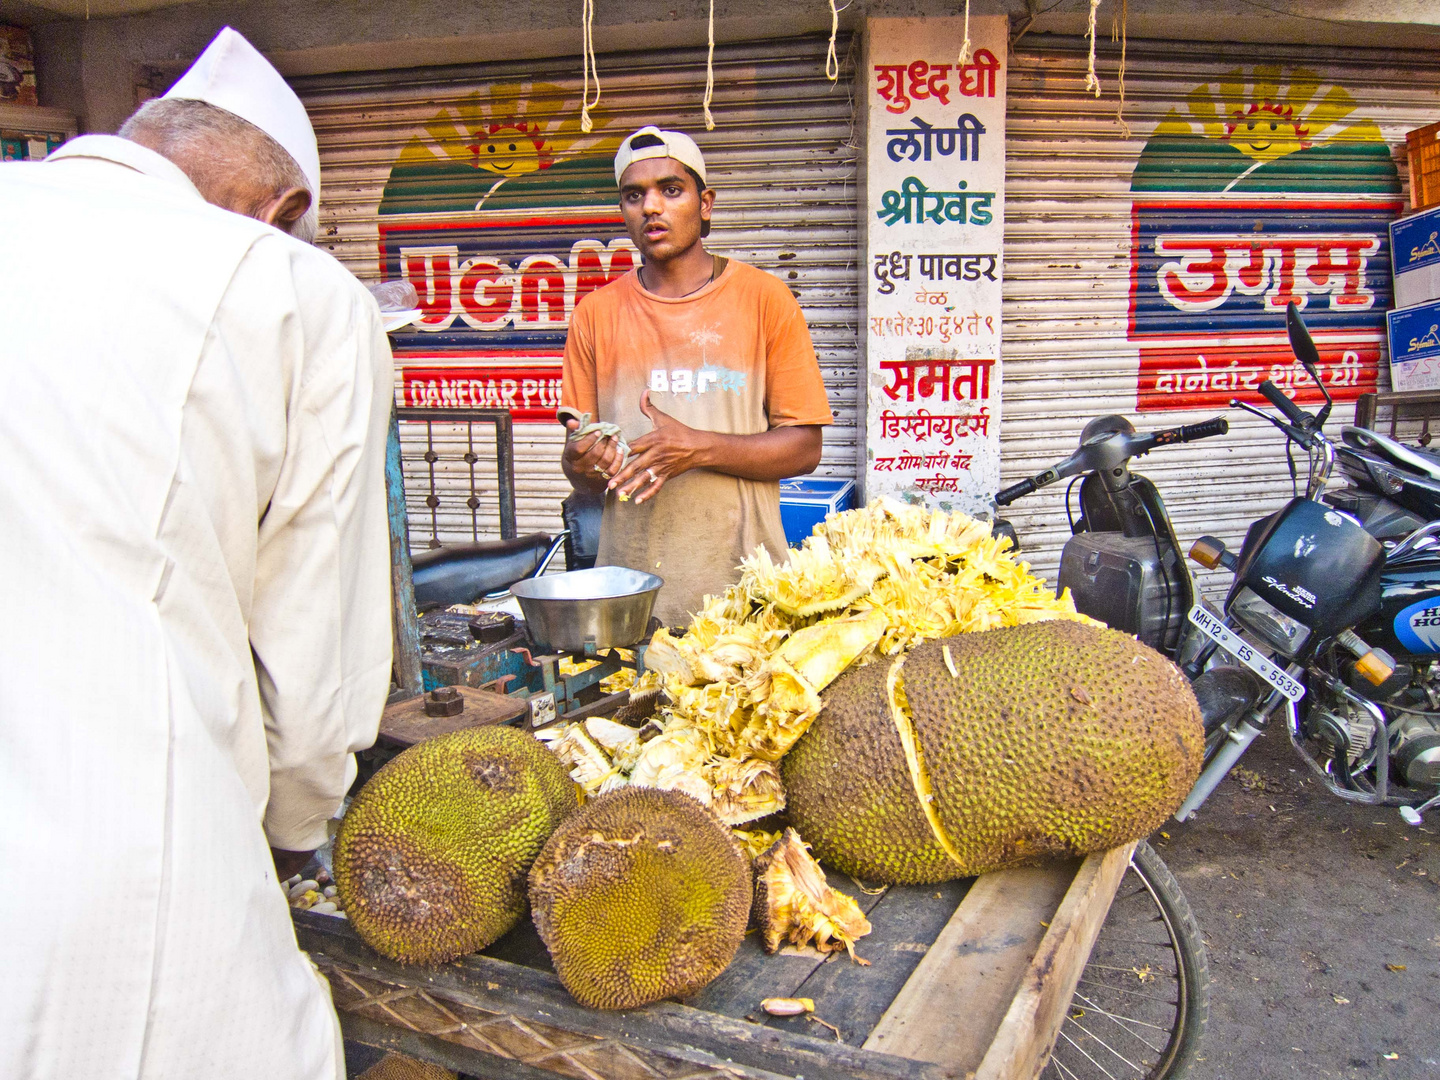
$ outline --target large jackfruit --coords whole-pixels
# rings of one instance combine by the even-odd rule
[[[529,734],[507,727],[484,727],[438,736],[410,747],[375,774],[354,800],[341,823],[335,846],[335,879],[348,916],[362,938],[379,953],[403,962],[436,963],[482,949],[513,927],[526,910],[526,873],[552,831],[578,804],[578,792],[559,759]]]
[[[1200,713],[1188,683],[1169,661],[1124,633],[1059,619],[926,642],[896,661],[873,665],[839,679],[826,695],[826,707],[782,765],[790,816],[822,861],[864,879],[897,883],[934,882],[1037,861],[1045,856],[1085,854],[1144,837],[1178,807],[1199,774],[1204,740]]]
[[[551,837],[530,871],[530,896],[536,926],[568,991],[584,1006],[612,1009],[630,1008],[699,990],[727,967],[744,937],[752,900],[751,861],[725,827],[693,797],[674,790],[627,787],[595,799],[569,818]]]

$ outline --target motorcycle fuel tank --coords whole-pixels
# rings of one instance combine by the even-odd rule
[[[1381,579],[1381,609],[1356,630],[1369,645],[1385,649],[1398,658],[1404,656],[1427,658],[1440,654],[1440,560],[1427,559],[1407,562],[1401,566],[1386,566]]]
[[[1247,587],[1277,609],[1327,637],[1363,621],[1381,607],[1382,545],[1349,517],[1319,502],[1297,498],[1277,513],[1251,527],[1241,553],[1227,609],[1241,589]]]

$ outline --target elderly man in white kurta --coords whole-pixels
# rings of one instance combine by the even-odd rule
[[[186,117],[162,155],[154,132],[77,138],[43,163],[0,165],[0,725],[0,1077],[63,1080],[343,1078],[338,1029],[324,983],[297,947],[269,847],[302,852],[321,844],[354,772],[351,753],[374,740],[391,664],[383,459],[393,366],[374,301],[334,259],[267,222],[300,227],[308,200],[283,191],[242,213],[222,208],[250,161],[237,148],[214,174],[191,158],[205,125]],[[271,134],[318,194],[318,158],[304,108],[267,64],[273,84],[251,79],[255,50],[225,38],[227,63],[178,88],[178,97],[213,102]],[[246,92],[290,98],[250,109]]]

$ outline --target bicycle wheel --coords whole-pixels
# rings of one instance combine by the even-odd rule
[[[1188,1075],[1208,1023],[1209,962],[1197,923],[1173,875],[1152,848],[1142,841],[1137,847],[1081,977],[1047,1065],[1041,1075],[1044,1080],[1174,1080]]]

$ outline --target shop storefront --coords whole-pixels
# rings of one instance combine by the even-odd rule
[[[706,152],[719,194],[710,247],[775,272],[793,288],[809,320],[838,422],[827,434],[822,474],[855,478],[869,489],[974,511],[974,493],[1034,472],[1069,452],[1087,419],[1114,412],[1150,429],[1229,414],[1229,437],[1155,454],[1140,466],[1166,492],[1182,538],[1209,531],[1230,539],[1291,488],[1281,440],[1268,426],[1227,408],[1232,395],[1261,405],[1254,386],[1268,377],[1309,405],[1320,399],[1293,363],[1283,334],[1285,304],[1299,305],[1320,346],[1327,387],[1342,404],[1387,382],[1383,313],[1392,305],[1387,223],[1406,209],[1403,133],[1430,121],[1440,70],[1435,60],[1362,50],[1129,40],[1126,46],[1124,118],[1117,117],[1119,47],[1102,40],[1096,65],[1103,96],[1086,91],[1087,40],[1034,34],[1007,49],[1005,19],[975,19],[970,64],[956,65],[961,20],[870,20],[869,56],[842,37],[840,82],[826,80],[823,36],[723,46],[715,50],[715,131],[702,130],[705,50],[602,55],[603,89],[590,133],[580,131],[582,81],[579,58],[298,79],[315,121],[327,176],[321,241],[364,279],[407,278],[417,286],[425,317],[397,340],[397,401],[417,407],[507,407],[515,420],[519,529],[554,529],[568,485],[559,471],[559,362],[569,315],[578,299],[636,264],[616,206],[610,159],[619,137],[647,121],[692,131]],[[1052,569],[1067,529],[1060,490],[1050,489],[1012,512],[1038,568]],[[438,516],[470,539],[469,470],[458,442],[447,468],[465,477]],[[959,217],[937,195],[965,196]],[[951,420],[949,443],[931,417]]]

